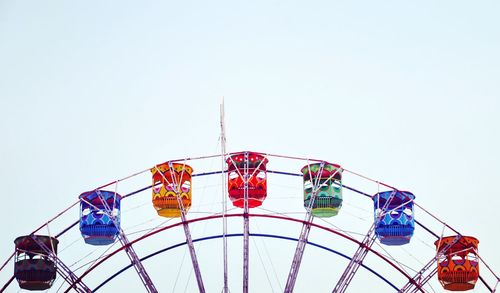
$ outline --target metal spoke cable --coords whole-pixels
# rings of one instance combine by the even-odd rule
[[[160,219],[157,218],[159,217],[154,217],[156,218],[151,218],[146,221],[144,221],[135,225],[130,226],[123,230],[129,231],[127,232],[127,236],[129,235],[133,235],[141,232],[142,231],[150,231],[162,226],[168,223],[171,219],[166,220]],[[160,221],[158,220],[162,220],[161,223],[154,225],[152,228],[150,227],[134,231],[133,230],[133,229],[155,222]]]
[[[184,292],[187,292],[188,287],[190,283],[193,273],[192,269],[189,272],[188,278],[185,285]],[[203,243],[198,241],[195,245],[195,250],[199,253],[201,252],[203,247]],[[204,222],[204,223],[201,235],[203,236],[206,235],[207,228],[208,226],[208,222]],[[190,211],[191,214],[202,213],[210,215],[214,215],[217,213],[211,212],[196,212]],[[186,249],[183,256],[182,261],[182,266],[184,263],[186,254],[188,250]],[[192,233],[197,230],[195,225],[191,230],[190,232]],[[178,278],[180,277],[180,273],[181,271],[179,268],[178,274]],[[214,193],[214,198],[215,196],[215,191]],[[210,205],[208,204],[207,204],[205,205]]]
[[[205,290],[199,266],[189,227],[186,220],[186,212],[181,196],[181,181],[184,176],[186,162],[184,161],[181,173],[179,178],[177,179],[175,175],[173,165],[171,161],[168,164],[170,173],[171,181],[167,180],[162,172],[155,166],[156,169],[164,180],[163,184],[166,189],[167,187],[166,183],[172,184],[177,200],[180,211],[181,219],[183,223],[183,226],[190,253],[194,271],[196,275],[198,286],[200,292],[205,292]]]
[[[110,255],[106,253],[118,242],[116,242],[111,245],[109,245],[101,255],[97,258],[93,259],[74,269],[74,271],[77,271],[83,268],[84,267],[88,266],[87,270],[88,269],[92,267],[99,261],[108,257]],[[97,251],[99,249],[97,249],[93,251]],[[84,272],[87,271],[86,269]]]
[[[256,251],[261,264],[267,280],[272,292],[274,292],[274,289],[265,265],[263,260],[259,249],[255,239],[256,238],[252,237],[252,242],[254,243],[255,249]]]
[[[280,280],[278,277],[277,272],[275,268],[274,264],[271,257],[265,241],[262,241],[262,244],[264,248],[264,251],[269,262],[271,266],[272,271],[277,282],[280,288],[280,292],[284,291],[283,290]],[[260,232],[261,229],[260,228],[256,223],[255,225],[258,231]],[[261,234],[263,234],[262,232]]]
[[[419,237],[417,235],[416,239],[430,249],[435,253],[436,248],[428,244],[429,243],[423,240]]]
[[[160,228],[172,221],[175,218],[169,218],[165,220],[162,219],[162,222],[151,228],[140,230],[141,231],[147,231],[147,233],[148,233],[155,230]],[[155,218],[151,218],[151,219],[140,224],[127,227],[126,230],[129,230],[136,227],[140,226],[149,222],[154,222],[157,217]],[[134,231],[136,232],[131,232],[127,233],[127,236],[139,233],[138,231]]]
[[[176,278],[173,285],[172,292],[175,292],[175,290],[177,286],[177,284],[180,278],[182,268],[184,265],[186,254],[187,256],[188,249],[189,248],[185,247],[184,252],[182,258],[180,262],[179,268],[177,273]]]
[[[73,269],[74,272],[77,272],[86,267],[90,267],[93,265],[98,261],[107,257],[108,255],[106,252],[113,247],[111,245],[110,247],[106,249],[106,251],[96,258],[91,258],[93,259],[88,260],[84,263],[75,268],[72,267],[76,266],[78,264],[82,261],[87,259],[90,255],[94,254],[97,250],[95,250],[88,254],[83,258],[78,260],[71,265],[70,267],[74,268]]]
[[[58,249],[58,255],[60,255],[66,250],[73,246],[75,244],[81,241],[81,236],[79,237],[74,237],[76,238],[67,245],[60,249]]]
[[[272,215],[279,215],[285,217],[287,217],[292,219],[294,218],[289,216],[295,214],[305,216],[307,212],[300,211],[302,212],[280,212],[260,207],[257,207],[256,209],[268,212]],[[344,230],[323,218],[318,218],[319,220],[324,222],[325,223],[329,226],[334,228],[334,230],[342,232],[350,236],[355,235],[362,236],[366,235],[363,233],[353,231],[345,230]]]
[[[354,236],[352,235],[363,236],[366,234],[364,233],[353,231],[345,230],[337,226],[323,218],[319,218],[319,220],[327,224],[328,224],[328,226],[332,227],[337,231],[339,231],[344,233],[352,237]]]
[[[414,269],[408,265],[398,260],[382,245],[376,242],[373,244],[375,245],[381,249],[384,253],[383,255],[387,258],[389,259],[399,266],[399,268],[409,274],[408,270],[410,270],[414,273],[418,272],[418,270]]]
[[[364,222],[366,222],[370,221],[366,218],[361,217],[354,214],[344,209],[343,208],[342,213],[352,217],[353,218],[360,220]],[[373,216],[369,217],[373,222]]]
[[[150,202],[146,202],[144,203],[143,203],[139,205],[129,208],[125,210],[122,210],[122,212],[130,212],[137,209],[147,206],[150,206],[151,204]]]
[[[401,245],[401,249],[407,254],[421,265],[425,265],[425,263],[424,263],[419,259],[407,250],[402,246]]]
[[[75,267],[78,264],[82,261],[83,261],[89,257],[97,251],[97,249],[94,249],[94,250],[88,253],[84,256],[74,262],[70,265],[68,266],[71,268]],[[72,270],[75,272],[82,268],[82,266]],[[94,262],[98,260],[100,258],[104,256],[100,255],[98,259],[92,261]]]

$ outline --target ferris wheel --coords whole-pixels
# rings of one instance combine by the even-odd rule
[[[462,234],[418,204],[412,192],[402,190],[325,160],[249,151],[226,153],[224,118],[224,108],[221,104],[221,153],[214,155],[170,160],[82,193],[78,196],[78,200],[29,234],[14,239],[14,253],[0,266],[0,273],[4,273],[8,264],[13,262],[14,272],[1,287],[1,292],[19,290],[14,284],[16,279],[20,289],[62,292],[95,292],[111,286],[109,291],[184,292],[270,292],[358,292],[369,288],[371,292],[436,292],[438,286],[450,291],[466,291],[479,287],[484,291],[495,292],[500,279],[478,252],[478,239]],[[170,253],[185,247],[184,253]]]
[[[117,283],[135,292],[136,285],[148,292],[182,291],[181,283],[185,283],[183,291],[222,292],[278,291],[289,292],[343,292],[375,285],[372,292],[438,292],[443,290],[462,291],[478,288],[482,291],[495,292],[500,279],[478,252],[478,238],[463,235],[418,204],[413,193],[367,177],[337,164],[318,159],[304,158],[249,151],[215,155],[171,160],[80,194],[77,201],[31,233],[14,239],[14,253],[1,266],[3,272],[13,262],[14,274],[3,284],[2,291],[31,290],[47,290],[57,292],[81,292],[106,291],[105,287]],[[136,220],[147,215],[156,218],[142,223],[124,223],[128,214]],[[215,186],[217,196],[196,200],[198,190],[201,198],[211,186]],[[170,255],[165,262],[164,254],[169,254],[186,247],[181,261]],[[426,247],[425,254],[411,255],[418,245]],[[164,271],[156,272],[155,259],[159,259]],[[126,203],[135,201],[138,206],[125,210]],[[64,220],[58,227],[54,223],[65,216],[74,220]],[[372,192],[365,192],[365,188],[377,188]],[[143,182],[146,176],[151,178],[149,183]],[[211,241],[210,248],[202,246]]]

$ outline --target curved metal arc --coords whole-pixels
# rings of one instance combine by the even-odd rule
[[[79,281],[104,262],[125,248],[126,247],[122,246],[104,257],[96,263],[81,275],[76,281],[77,282]],[[173,224],[151,232],[144,235],[130,242],[129,245],[133,245],[137,242],[161,232],[184,224],[183,222],[179,222]],[[336,231],[332,229],[315,223],[310,224],[315,227],[335,234],[342,237],[359,245],[363,245],[362,243],[355,239],[351,237],[340,232]],[[373,253],[380,258],[390,265],[398,271],[408,279],[414,282],[411,276],[410,276],[395,264],[384,256],[371,248],[368,248],[369,251]],[[261,214],[248,214],[249,217],[254,217],[269,218],[285,220],[291,221],[304,224],[304,221],[302,220],[281,216]],[[188,220],[187,223],[192,223],[200,221],[222,218],[222,215],[212,215],[214,216],[209,216],[192,219]],[[238,214],[226,214],[226,217],[241,217],[244,215],[240,213]],[[70,287],[64,292],[69,292]]]
[[[186,245],[186,242],[181,242],[165,248],[161,249],[146,256],[139,260],[144,261],[155,256],[173,249]],[[250,236],[257,237],[273,238],[292,241],[297,241],[300,239],[289,237],[273,234],[251,233],[250,232]],[[326,246],[319,244],[313,242],[307,241],[307,244],[311,245],[316,247],[330,252],[349,260],[352,258],[340,252]],[[109,277],[96,287],[93,292],[97,291],[109,282],[119,275],[127,270],[133,266],[129,264],[118,271]],[[373,269],[363,264],[360,265],[370,272],[375,275],[397,291],[400,290],[396,286],[383,276],[379,273]],[[216,235],[198,238],[193,240],[193,242],[199,242],[203,241],[216,239],[224,237],[221,233],[220,235]],[[242,237],[243,235],[241,232],[236,234],[226,234],[226,237]]]

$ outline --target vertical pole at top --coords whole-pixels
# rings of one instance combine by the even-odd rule
[[[221,172],[222,180],[222,206],[223,214],[222,212],[223,230],[223,250],[224,280],[223,293],[229,293],[228,284],[228,271],[227,248],[227,219],[226,215],[227,211],[227,187],[226,176],[224,172]],[[220,136],[221,146],[221,160],[222,158],[221,166],[221,170],[225,169],[226,159],[226,146],[225,123],[224,98],[223,96],[220,108],[220,124],[221,132]]]

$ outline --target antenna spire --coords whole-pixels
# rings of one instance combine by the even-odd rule
[[[229,293],[228,284],[228,272],[227,249],[227,236],[226,238],[227,230],[227,216],[226,218],[227,210],[227,185],[225,173],[221,171],[222,183],[222,192],[223,228],[223,246],[224,278],[224,282],[223,293]],[[220,125],[221,131],[220,135],[221,149],[221,160],[222,158],[221,166],[221,170],[225,170],[226,156],[226,146],[225,123],[224,98],[223,96],[220,106]]]

